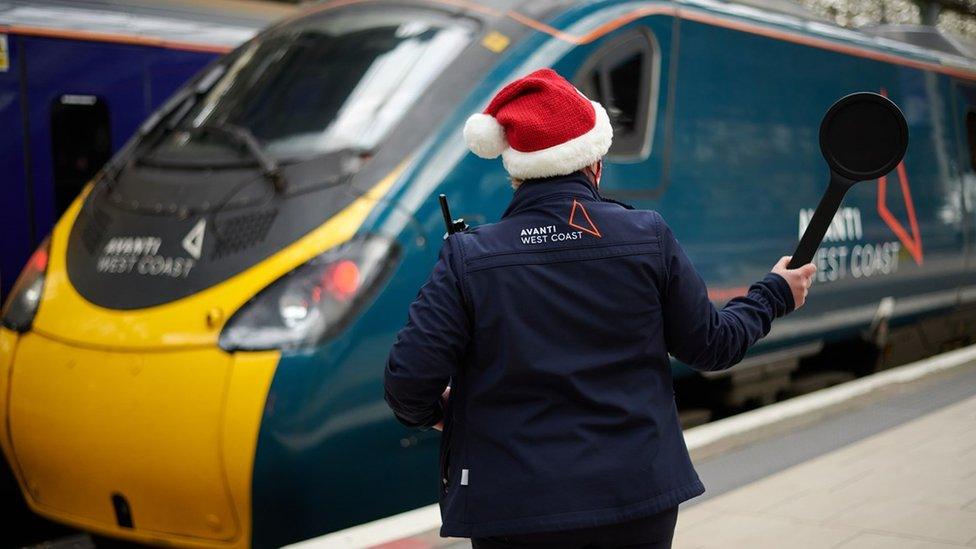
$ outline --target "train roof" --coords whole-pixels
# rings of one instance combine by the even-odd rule
[[[294,12],[295,8],[286,4],[257,1],[233,0],[24,0],[0,1],[0,32],[57,37],[133,43],[185,49],[221,52],[229,50],[248,39],[270,23]]]
[[[870,28],[854,29],[843,27],[816,14],[788,0],[674,0],[679,10],[683,8],[698,8],[726,16],[750,20],[784,30],[790,33],[799,33],[812,38],[808,41],[824,48],[829,42],[841,46],[828,48],[843,52],[848,46],[879,51],[878,60],[890,62],[896,57],[944,67],[944,71],[971,79],[976,78],[976,46],[964,39],[946,34],[933,27],[917,25],[888,25]]]
[[[773,12],[796,17],[808,20],[829,23],[829,20],[819,15],[802,5],[798,1],[790,0],[738,0],[733,3],[760,9],[769,12]]]
[[[859,34],[871,38],[883,38],[882,44],[888,40],[896,41],[909,46],[976,60],[976,42],[944,32],[933,26],[913,24],[885,24],[851,29],[837,25],[831,21],[817,14],[793,0],[736,0],[729,2],[720,0],[715,2],[706,2],[713,5],[725,5],[724,11],[735,13],[737,5],[760,9],[766,12],[795,17],[803,21],[814,22],[827,25],[834,32],[825,32],[827,28],[818,26],[817,30],[822,33],[835,34],[839,31],[844,34]],[[706,3],[691,0],[679,1],[690,5]]]
[[[804,7],[794,0],[650,0],[642,2],[631,0],[460,0],[400,0],[404,3],[434,3],[479,13],[490,18],[511,17],[539,31],[581,43],[590,39],[588,35],[572,36],[557,28],[551,27],[545,22],[566,9],[597,4],[633,8],[634,12],[650,13],[656,8],[662,13],[689,19],[715,22],[722,21],[721,26],[732,28],[748,28],[750,32],[848,54],[860,55],[883,62],[899,64],[976,80],[976,45],[928,27],[925,32],[909,31],[903,26],[888,26],[884,28],[853,29],[842,27]],[[314,0],[304,4],[307,13],[347,5],[352,2],[337,0]],[[619,20],[629,20],[624,13]]]
[[[195,50],[226,52],[241,43],[272,22],[290,15],[300,15],[302,10],[286,4],[251,0],[0,0],[0,32],[127,42]],[[791,0],[676,0],[668,2],[621,2],[621,4],[669,6],[674,9],[697,8],[724,16],[745,19],[837,42],[843,42],[892,54],[961,69],[968,72],[976,72],[976,44],[923,26],[887,25],[857,30],[840,27]],[[479,6],[499,14],[514,12],[543,19],[557,11],[585,3],[571,0],[431,0],[457,6]],[[307,2],[304,8],[321,8],[333,3],[341,5],[346,2]]]
[[[976,57],[976,43],[961,37],[945,33],[933,26],[921,25],[899,25],[889,24],[863,28],[862,30],[867,33],[915,45],[929,49],[972,58]]]

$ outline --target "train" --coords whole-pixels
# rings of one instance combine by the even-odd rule
[[[146,120],[133,138],[83,189],[27,263],[5,305],[0,332],[0,443],[29,507],[42,516],[101,535],[145,543],[203,547],[275,547],[431,503],[438,496],[437,431],[409,431],[396,422],[383,399],[382,378],[387,353],[437,255],[445,232],[436,196],[445,192],[455,214],[475,225],[497,220],[513,192],[501,165],[469,155],[460,136],[464,121],[509,80],[546,66],[555,69],[610,112],[615,132],[600,191],[610,198],[661,212],[699,269],[717,305],[738,294],[794,248],[828,180],[816,137],[821,116],[836,99],[855,90],[883,93],[902,107],[912,134],[908,152],[893,174],[851,189],[815,259],[820,271],[805,308],[779,321],[743,363],[719,378],[703,379],[676,362],[672,378],[705,382],[730,404],[778,397],[811,359],[855,343],[877,350],[876,368],[893,364],[892,348],[916,354],[972,338],[974,287],[974,183],[976,179],[976,62],[966,47],[929,29],[880,28],[862,31],[840,28],[786,1],[338,0],[304,6],[201,71]]]
[[[194,6],[172,0],[159,2],[87,0],[60,2],[53,0],[17,0],[0,5],[0,123],[6,130],[0,137],[0,169],[5,175],[0,213],[0,295],[5,296],[31,253],[85,185],[153,111],[203,67],[250,38],[264,26],[291,13],[292,7],[267,3],[228,1]]]
[[[292,5],[227,0],[195,4],[177,0],[77,0],[69,2],[54,0],[13,0],[0,6],[0,115],[0,122],[6,130],[0,136],[0,170],[4,175],[0,217],[0,301],[6,296],[27,259],[81,190],[155,109],[201,69],[249,38],[266,25],[293,12]],[[54,529],[27,509],[6,464],[0,464],[0,506],[7,508],[4,519],[14,526],[0,533],[0,545],[25,545],[53,534]]]

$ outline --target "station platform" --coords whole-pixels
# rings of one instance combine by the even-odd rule
[[[897,396],[803,430],[727,453],[697,465],[709,492],[680,511],[674,546],[678,548],[744,547],[755,548],[925,548],[976,547],[976,369],[966,375],[934,385],[921,392]]]
[[[682,505],[673,547],[678,548],[929,548],[976,547],[976,345],[688,430],[684,434],[707,493]],[[469,548],[468,540],[438,538],[439,515],[435,505],[298,544],[302,547],[380,547],[386,549]]]

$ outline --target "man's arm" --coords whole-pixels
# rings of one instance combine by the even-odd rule
[[[410,307],[406,325],[398,332],[396,341],[389,356],[385,376],[385,398],[400,422],[410,427],[431,428],[442,420],[444,412],[441,401],[441,396],[450,380],[454,368],[459,365],[470,339],[470,320],[464,305],[458,266],[452,242],[456,238],[448,238],[442,247],[440,257],[429,278]]]
[[[717,310],[710,301],[705,284],[667,225],[662,218],[659,233],[665,277],[662,293],[665,338],[669,353],[679,360],[696,369],[705,371],[726,369],[739,362],[750,347],[769,332],[773,320],[794,310],[794,297],[803,298],[816,268],[810,264],[788,272],[778,264],[773,272],[751,286],[746,295],[732,299],[721,310]],[[802,291],[793,286],[803,285]]]

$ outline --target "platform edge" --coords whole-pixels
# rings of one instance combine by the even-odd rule
[[[976,368],[976,345],[971,345],[912,363],[886,370],[834,386],[686,430],[685,440],[693,460],[699,461],[742,446],[817,423],[836,414],[868,405],[886,396],[909,390],[949,375]]]

